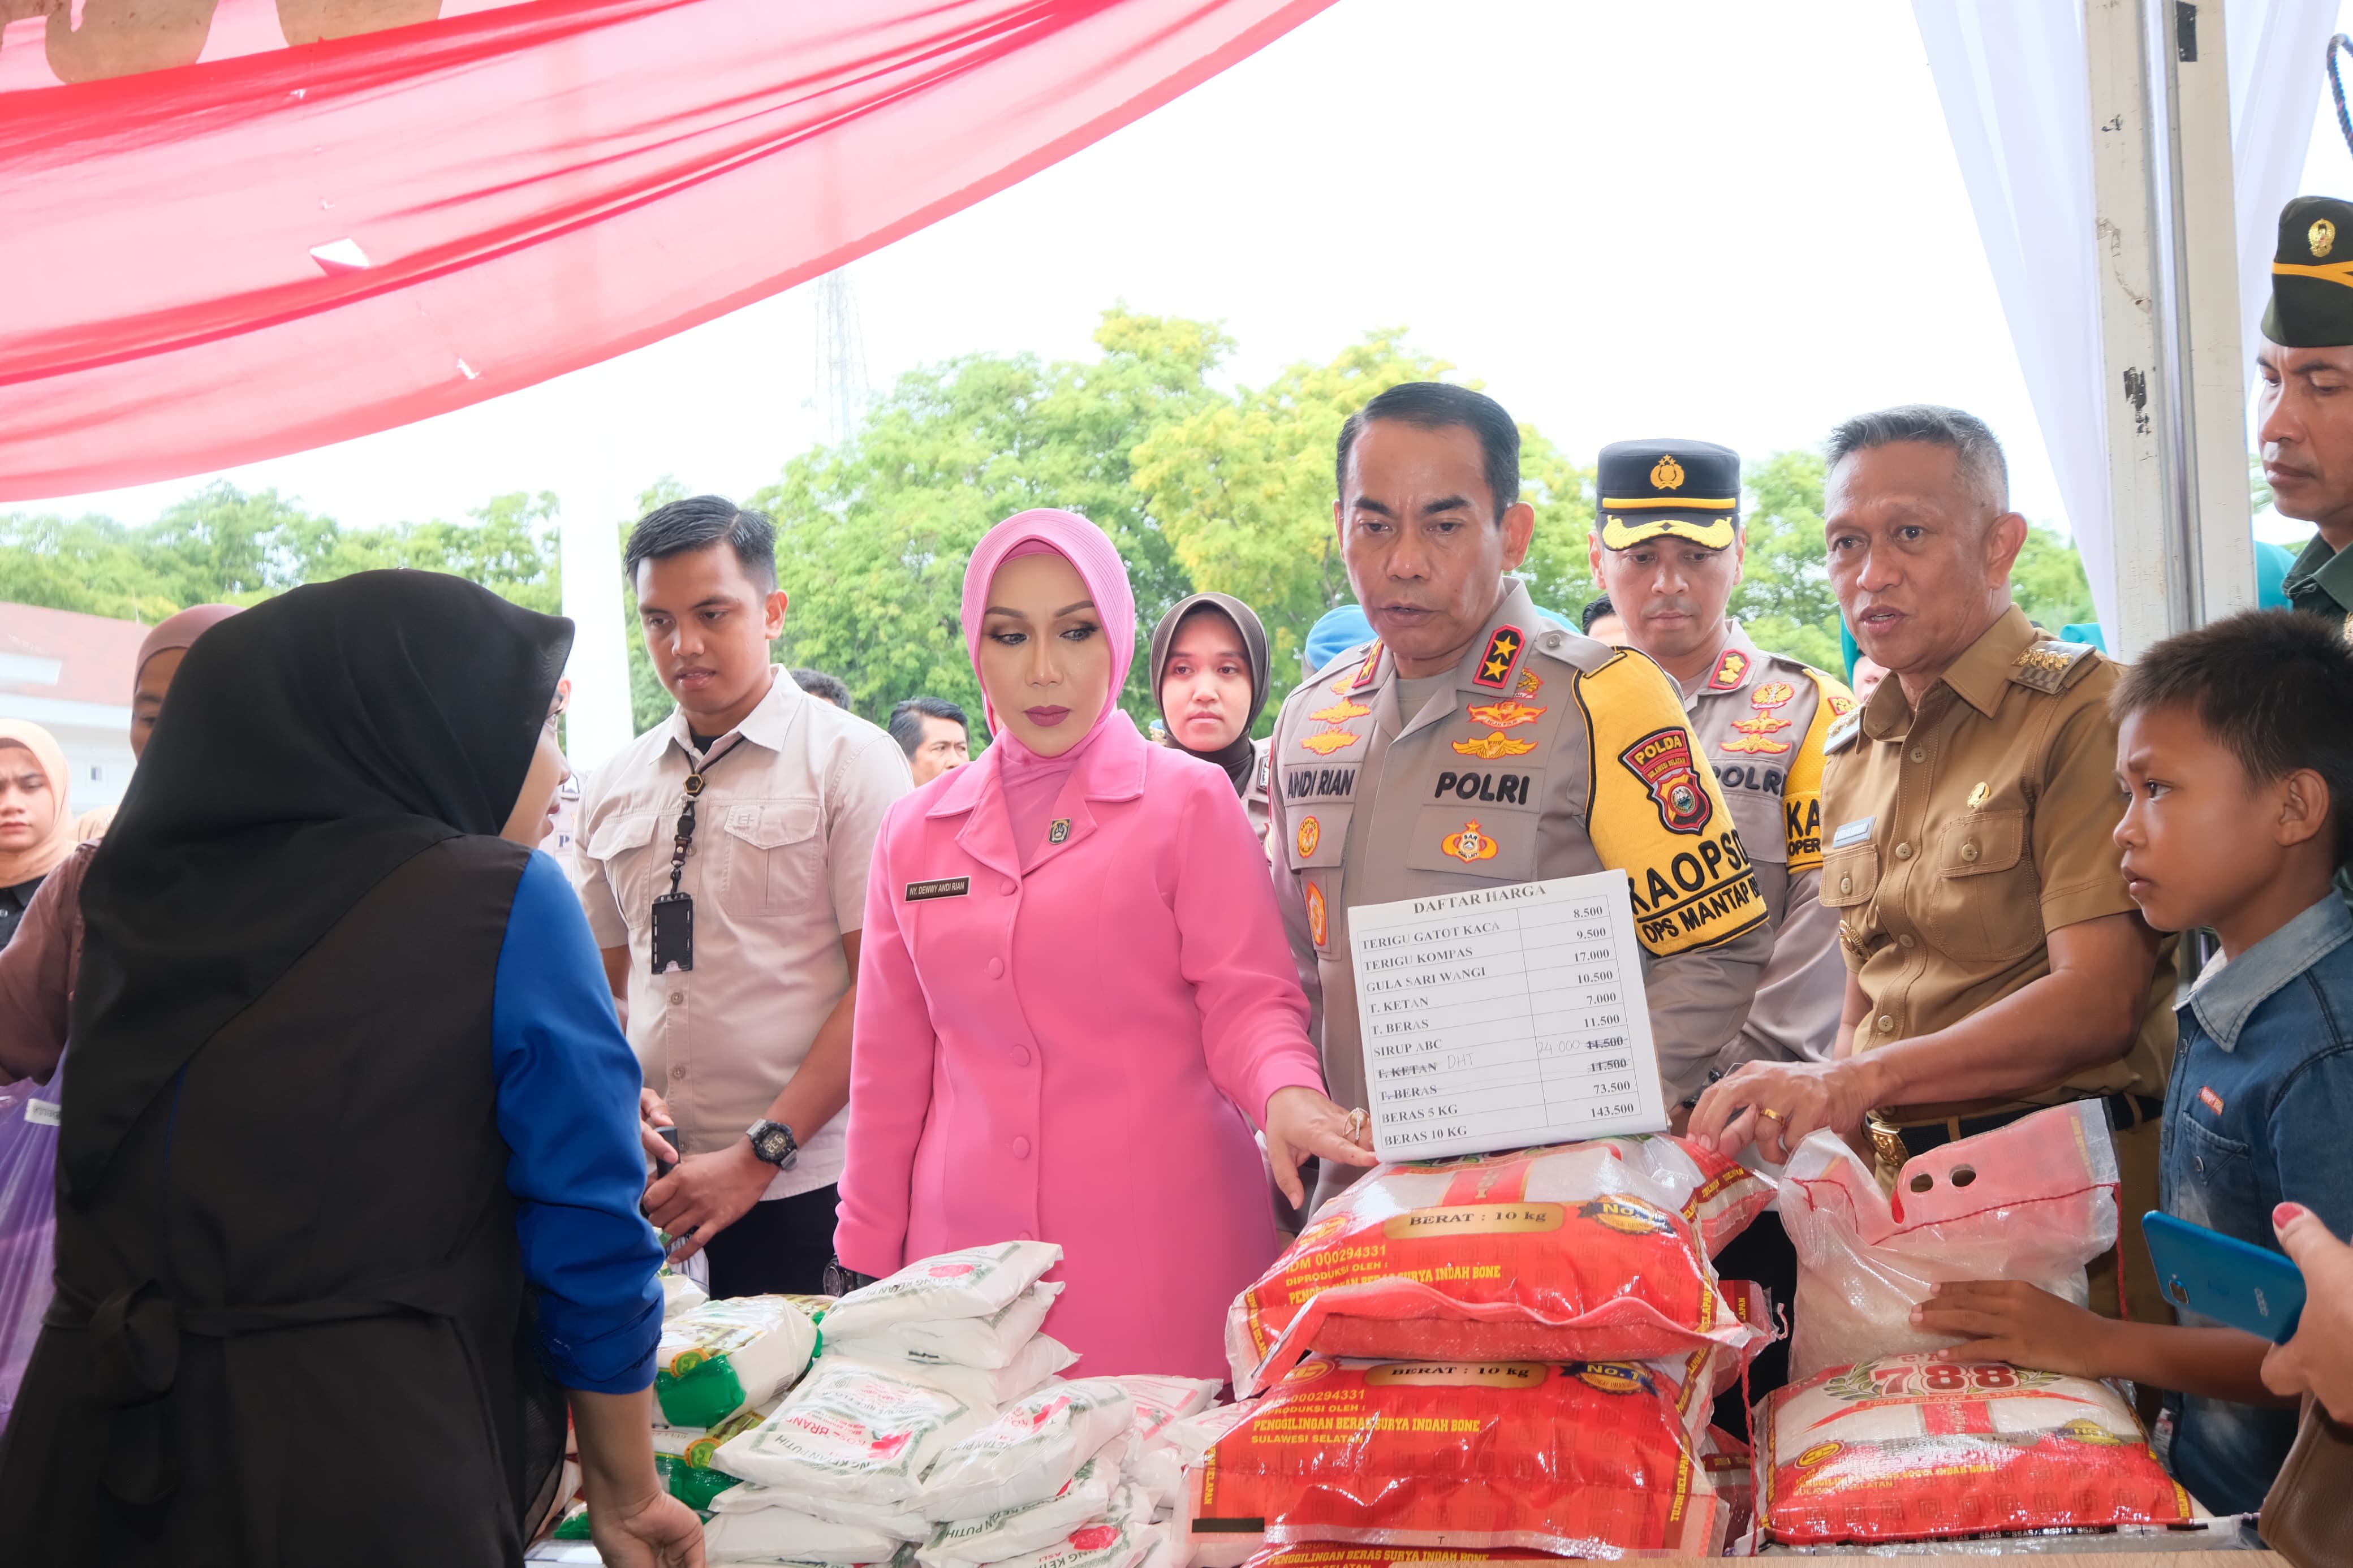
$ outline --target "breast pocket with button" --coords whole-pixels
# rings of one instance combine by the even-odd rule
[[[1867,841],[1827,852],[1824,858],[1818,900],[1825,907],[1840,909],[1858,908],[1868,903],[1875,891],[1879,870],[1875,846]]]
[[[602,868],[624,920],[635,930],[649,920],[655,865],[667,866],[667,854],[658,857],[651,847],[659,814],[641,812],[616,816],[597,824],[581,852]],[[670,842],[665,837],[662,847],[667,850]]]
[[[735,800],[726,805],[720,821],[728,848],[721,900],[731,911],[750,914],[775,912],[797,908],[825,894],[824,846],[818,831],[821,820],[820,804],[814,798]]]
[[[2168,1212],[2190,1222],[2213,1227],[2218,1217],[2227,1221],[2270,1210],[2247,1144],[2206,1127],[2192,1114],[2176,1117],[2169,1131],[2173,1139],[2168,1155],[2166,1205]]]
[[[2026,811],[2020,809],[1968,812],[1946,823],[1936,836],[1936,883],[1928,890],[1925,923],[1930,940],[1947,955],[1965,962],[1989,962],[2020,958],[2046,939],[2040,914],[2040,882],[2031,860],[2025,856]]]
[[[1406,847],[1405,862],[1411,869],[1464,875],[1504,882],[1524,882],[1535,879],[1538,812],[1473,805],[1426,805],[1419,810],[1413,842]]]

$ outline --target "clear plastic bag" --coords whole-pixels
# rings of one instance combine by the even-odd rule
[[[0,1428],[5,1426],[54,1290],[55,1172],[62,1073],[42,1085],[28,1080],[0,1089]]]
[[[1893,1196],[1882,1191],[1873,1171],[1834,1134],[1818,1131],[1802,1142],[1783,1175],[1779,1212],[1799,1263],[1793,1315],[1790,1378],[1799,1383],[1830,1368],[1957,1343],[1955,1337],[1921,1332],[1910,1324],[1910,1313],[1937,1282],[2021,1279],[2082,1306],[2089,1303],[2085,1266],[2116,1243],[2118,1169],[2104,1109],[2095,1100],[2041,1111],[1989,1132],[1957,1141],[1909,1160]]]

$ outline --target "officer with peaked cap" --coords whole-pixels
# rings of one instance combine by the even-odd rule
[[[2265,479],[2281,516],[2313,523],[2318,531],[2291,568],[2283,587],[2296,609],[2330,617],[2343,626],[2353,613],[2353,203],[2321,196],[2298,196],[2283,209],[2273,273],[2273,296],[2263,321],[2263,342],[2256,354],[2263,383],[2258,399],[2258,441]]]
[[[1344,1104],[1365,1105],[1367,1079],[1351,957],[1349,910],[1356,906],[1616,869],[1629,875],[1656,1052],[1670,1102],[1694,1092],[1746,1015],[1772,944],[1765,908],[1725,799],[1672,687],[1649,659],[1547,624],[1513,571],[1526,557],[1535,517],[1518,495],[1518,430],[1491,398],[1461,387],[1419,382],[1388,389],[1347,421],[1337,442],[1335,532],[1355,590],[1377,636],[1334,658],[1286,700],[1272,736],[1275,883],[1303,984],[1315,1009],[1329,1091]],[[1323,1194],[1356,1172],[1327,1172]]]
[[[1854,703],[1843,683],[1791,658],[1761,650],[1725,612],[1744,562],[1738,453],[1710,442],[1672,439],[1620,442],[1603,447],[1597,465],[1598,518],[1588,541],[1592,568],[1626,627],[1621,641],[1649,656],[1673,679],[1754,864],[1776,937],[1773,954],[1746,1021],[1718,1061],[1723,1071],[1747,1060],[1826,1060],[1832,1055],[1846,984],[1836,914],[1819,904],[1824,737]]]

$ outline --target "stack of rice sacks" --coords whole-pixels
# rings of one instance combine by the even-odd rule
[[[1176,1430],[1214,1397],[1214,1383],[1163,1377],[1060,1378],[1078,1358],[1040,1329],[1061,1287],[1041,1278],[1061,1259],[1059,1246],[1011,1241],[930,1258],[839,1300],[821,1317],[822,1353],[775,1411],[717,1446],[712,1467],[744,1482],[713,1496],[705,1547],[712,1563],[901,1564],[901,1568],[1174,1568],[1174,1547],[1161,1516],[1177,1499],[1186,1458]]]
[[[1378,1168],[1324,1207],[1264,1277],[1235,1300],[1228,1328],[1235,1391],[1250,1398],[1188,1474],[1187,1554],[1200,1568],[1231,1568],[1261,1551],[1327,1546],[1520,1552],[1610,1558],[1630,1552],[1715,1554],[1747,1524],[1746,1448],[1705,1426],[1710,1403],[1771,1337],[1769,1307],[1753,1285],[1719,1280],[1710,1260],[1772,1197],[1772,1183],[1702,1146],[1665,1136],[1634,1136]]]

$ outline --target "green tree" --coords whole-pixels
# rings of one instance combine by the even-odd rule
[[[1788,656],[1833,674],[1843,673],[1839,607],[1829,583],[1821,508],[1826,463],[1819,452],[1797,449],[1779,452],[1750,467],[1744,479],[1748,494],[1743,580],[1731,599],[1729,610],[1760,647]]]
[[[973,355],[907,374],[845,443],[791,459],[778,481],[746,499],[777,518],[779,574],[793,600],[780,649],[786,663],[825,668],[847,681],[859,712],[879,721],[898,700],[915,693],[946,697],[977,712],[978,694],[960,629],[961,581],[970,551],[989,526],[1021,509],[1060,506],[1091,519],[1118,543],[1136,594],[1140,642],[1166,606],[1192,590],[1190,578],[1131,478],[1134,449],[1151,430],[1209,403],[1208,374],[1232,345],[1213,325],[1110,310],[1094,334],[1103,354],[1094,361],[1043,363],[1032,355]],[[1141,657],[1122,700],[1139,717],[1153,710]]]
[[[2031,524],[2010,575],[2013,599],[2030,618],[2056,637],[2066,626],[2094,622],[2097,618],[2079,551],[2072,540],[2043,524]]]
[[[633,579],[626,581],[623,598],[624,646],[627,651],[633,731],[641,735],[668,717],[675,702],[660,682],[646,649]],[[637,518],[641,518],[662,506],[684,498],[687,492],[674,476],[666,474],[637,497]],[[634,520],[620,524],[621,555],[626,558],[627,542]]]
[[[1402,382],[1440,379],[1453,366],[1406,345],[1402,328],[1371,332],[1326,363],[1294,363],[1262,389],[1241,388],[1147,436],[1135,448],[1135,483],[1197,588],[1230,594],[1254,607],[1267,625],[1278,690],[1289,684],[1310,627],[1327,609],[1356,601],[1333,528],[1335,443],[1345,418],[1380,391]],[[1585,542],[1592,522],[1589,472],[1569,462],[1532,426],[1521,426],[1523,496],[1539,513],[1530,555],[1522,572],[1538,603],[1572,617],[1594,592]]]

